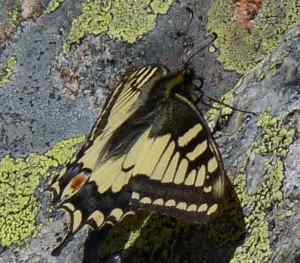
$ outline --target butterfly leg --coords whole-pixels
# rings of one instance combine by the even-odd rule
[[[212,97],[205,95],[204,95],[207,99],[214,102],[219,103],[219,104],[232,109],[232,110],[237,111],[244,113],[249,114],[256,116],[257,116],[257,113],[250,111],[242,110],[238,108],[231,106],[227,104]]]
[[[204,94],[201,90],[202,89],[197,89],[196,92],[198,96],[196,100],[194,101],[197,105],[197,103],[201,103],[204,105],[210,107],[208,108],[213,108],[219,110],[221,110],[221,107],[217,107],[212,104],[208,102],[204,101],[204,97],[208,99],[208,100],[221,105],[225,107],[227,107],[233,110],[234,111],[238,111],[246,114],[250,114],[256,116],[257,116],[257,113],[255,112],[250,111],[242,110],[238,108],[234,107],[215,98]]]

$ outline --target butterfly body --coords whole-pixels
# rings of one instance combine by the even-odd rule
[[[140,68],[127,74],[112,92],[91,132],[82,148],[62,173],[51,180],[50,187],[54,194],[54,200],[60,202],[61,207],[68,211],[71,216],[71,226],[67,237],[73,235],[85,224],[90,224],[98,228],[106,224],[114,224],[120,221],[129,214],[133,214],[139,209],[146,209],[190,221],[205,222],[218,212],[222,198],[225,194],[225,174],[220,154],[202,114],[192,99],[193,94],[192,73],[184,70],[172,74],[165,66],[155,65]]]

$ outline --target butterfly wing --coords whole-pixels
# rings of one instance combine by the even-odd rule
[[[55,194],[56,199],[60,201],[61,207],[68,211],[71,217],[71,226],[65,240],[72,236],[79,230],[81,226],[87,223],[99,228],[106,224],[114,224],[139,208],[143,208],[194,221],[206,220],[218,211],[221,198],[224,194],[225,184],[225,175],[221,158],[215,143],[210,133],[205,120],[201,113],[189,98],[188,90],[185,92],[187,96],[172,91],[174,86],[184,84],[185,80],[184,74],[170,75],[166,68],[152,66],[143,68],[134,72],[116,88],[106,104],[87,141],[75,158],[63,173],[52,180],[51,187]]]
[[[100,159],[105,157],[105,146],[112,137],[115,131],[124,124],[139,107],[138,98],[146,92],[152,86],[155,81],[168,73],[167,69],[163,67],[150,66],[141,68],[133,72],[120,82],[109,97],[104,106],[102,111],[93,127],[91,132],[88,137],[86,142],[74,158],[70,162],[66,169],[65,169],[59,174],[50,179],[50,189],[54,195],[56,200],[60,199],[64,190],[66,190],[66,187],[75,176],[81,174],[89,174],[98,164]]]
[[[65,238],[66,241],[82,227],[85,223],[89,223],[97,227],[101,226],[105,223],[112,223],[121,220],[125,214],[129,213],[128,202],[130,195],[125,191],[121,193],[117,191],[124,186],[129,179],[133,166],[133,162],[130,166],[122,168],[123,159],[132,160],[136,160],[135,155],[139,147],[139,142],[133,146],[133,140],[139,137],[144,129],[145,124],[140,127],[139,121],[132,121],[132,117],[139,111],[141,101],[147,98],[152,87],[157,80],[168,74],[168,70],[162,66],[149,66],[138,69],[127,75],[113,91],[106,102],[103,109],[85,143],[77,154],[65,169],[58,175],[51,178],[49,189],[54,195],[53,201],[60,203],[60,207],[69,212],[71,220],[69,232]],[[135,129],[129,129],[129,134],[123,134],[124,126]],[[54,251],[54,255],[58,253],[62,246],[60,246]],[[129,155],[128,149],[132,147],[132,150]],[[121,183],[119,178],[125,178]],[[117,178],[119,183],[115,184]]]
[[[187,97],[178,94],[160,109],[160,113],[153,123],[150,129],[146,131],[141,139],[143,140],[143,146],[136,162],[133,172],[133,179],[130,184],[132,189],[131,200],[132,206],[136,209],[140,207],[146,208],[190,221],[206,221],[219,210],[221,201],[225,193],[225,174],[221,157],[204,118],[201,113],[197,108]]]

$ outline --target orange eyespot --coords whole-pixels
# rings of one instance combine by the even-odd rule
[[[79,175],[78,175],[73,178],[71,183],[70,186],[73,191],[77,191],[78,190],[84,185],[88,178],[88,176],[86,175],[81,174]]]

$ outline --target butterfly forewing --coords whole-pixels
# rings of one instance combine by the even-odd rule
[[[83,170],[91,172],[95,169],[101,158],[103,158],[105,154],[105,148],[108,144],[108,142],[115,133],[116,130],[129,119],[132,114],[139,108],[139,96],[144,95],[149,90],[156,80],[162,77],[168,73],[166,68],[159,66],[151,67],[143,67],[132,72],[121,81],[112,92],[112,93],[107,100],[104,107],[97,120],[86,142],[64,171],[52,179],[50,187],[56,198],[60,198],[63,190],[66,186],[75,176],[80,174]]]
[[[50,186],[54,194],[56,200],[60,202],[61,207],[68,211],[71,217],[71,226],[67,237],[71,236],[80,229],[83,224],[88,223],[100,228],[105,224],[114,224],[140,208],[144,208],[193,221],[205,221],[219,210],[220,200],[224,193],[225,175],[221,158],[218,150],[203,116],[191,99],[190,89],[191,85],[186,82],[186,77],[183,71],[171,75],[164,66],[149,66],[134,71],[127,75],[113,91],[106,103],[85,144],[68,166],[60,175],[53,179]]]

